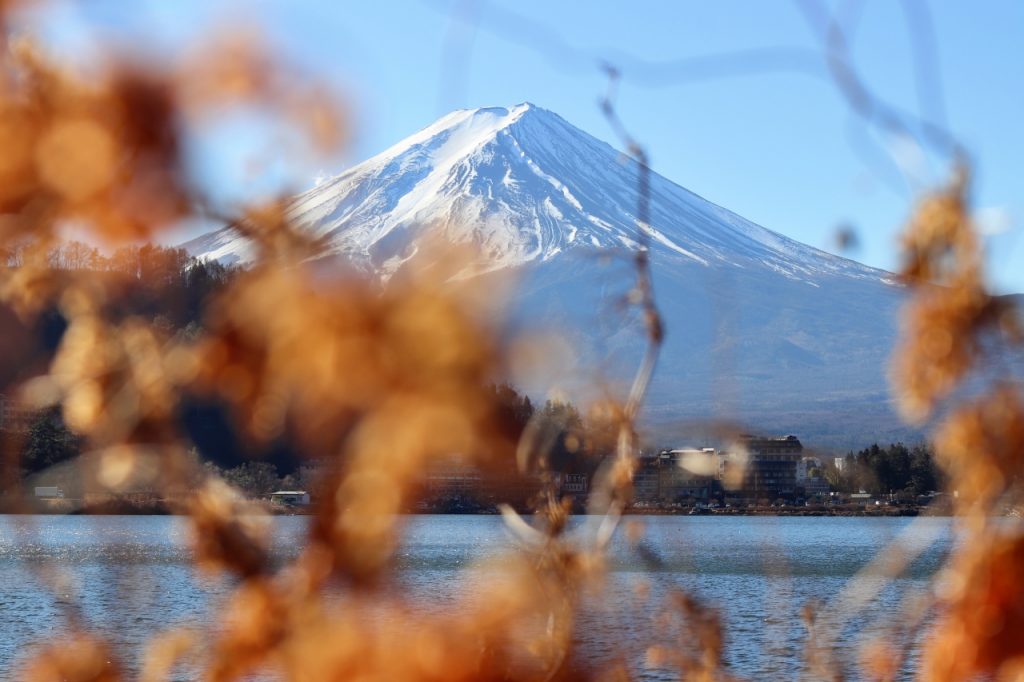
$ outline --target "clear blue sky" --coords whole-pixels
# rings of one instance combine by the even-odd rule
[[[261,26],[286,53],[345,92],[353,108],[356,137],[344,157],[312,165],[283,163],[273,181],[304,189],[320,169],[330,174],[383,149],[453,108],[532,102],[552,110],[593,135],[617,143],[597,104],[608,83],[598,65],[602,60],[617,64],[623,76],[618,99],[621,117],[649,151],[654,169],[672,180],[767,227],[830,251],[837,226],[856,228],[861,247],[848,255],[872,265],[889,268],[896,266],[895,236],[918,192],[945,177],[942,159],[894,136],[866,127],[849,109],[818,58],[801,57],[789,68],[791,51],[821,51],[822,33],[794,2],[742,1],[589,0],[578,2],[487,0],[324,1],[92,0],[32,19],[58,50],[73,54],[91,40],[127,40],[170,52],[184,50],[209,27],[239,24]],[[1024,176],[1024,2],[1009,0],[974,3],[945,0],[925,4],[935,31],[908,31],[908,16],[919,16],[922,2],[877,0],[863,3],[851,36],[853,63],[876,94],[903,109],[946,124],[977,160],[975,202],[991,235],[987,243],[996,286],[1002,290],[1024,292]],[[230,135],[243,127],[219,132],[201,167],[227,199],[262,186],[244,175],[242,158],[256,147],[256,134]],[[752,49],[757,57],[743,60],[743,73],[715,73],[667,67],[672,61]]]

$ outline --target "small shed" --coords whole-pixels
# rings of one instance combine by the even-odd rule
[[[64,497],[63,491],[58,486],[37,486],[34,490],[35,497],[41,499],[60,499]]]
[[[270,494],[271,503],[278,504],[289,506],[305,506],[310,504],[310,497],[307,491],[277,491]]]

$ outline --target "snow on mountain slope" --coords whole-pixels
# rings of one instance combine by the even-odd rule
[[[528,103],[510,107],[455,111],[380,154],[298,196],[290,205],[290,217],[319,237],[327,237],[330,251],[351,257],[387,275],[416,252],[426,229],[440,229],[449,241],[479,245],[490,267],[500,268],[547,260],[572,249],[632,248],[637,243],[635,222],[637,167],[616,150],[547,111]],[[657,174],[652,174],[651,246],[666,255],[708,266],[719,264],[769,268],[787,277],[813,282],[816,276],[829,274],[878,279],[886,274],[812,248],[761,227],[703,199]],[[196,256],[245,263],[253,257],[248,245],[226,229],[189,242],[186,246]]]

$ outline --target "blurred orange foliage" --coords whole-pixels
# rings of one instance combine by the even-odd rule
[[[206,307],[207,332],[196,339],[174,337],[141,318],[116,319],[105,304],[117,294],[95,279],[48,267],[44,254],[71,222],[100,244],[159,238],[180,221],[204,215],[206,198],[182,157],[188,126],[227,107],[250,106],[277,115],[306,135],[312,149],[334,149],[350,134],[344,111],[325,88],[287,69],[256,34],[216,35],[179,65],[139,67],[121,56],[85,78],[48,59],[27,39],[10,41],[4,33],[0,78],[0,246],[30,243],[19,266],[0,268],[0,298],[27,317],[56,302],[69,324],[48,371],[25,388],[36,405],[60,403],[67,423],[102,454],[112,490],[140,465],[143,451],[156,457],[167,489],[186,477],[206,476],[180,457],[188,445],[171,419],[181,391],[202,391],[228,402],[239,425],[257,442],[288,436],[333,465],[303,553],[283,569],[270,566],[267,528],[252,506],[219,480],[209,478],[183,507],[190,514],[196,563],[203,569],[231,574],[239,581],[219,625],[201,636],[183,629],[153,637],[144,679],[167,679],[177,660],[198,654],[208,679],[228,682],[267,668],[291,680],[539,680],[583,677],[570,665],[580,593],[600,584],[606,536],[583,548],[562,541],[568,509],[549,494],[534,526],[512,523],[527,548],[503,557],[503,579],[482,600],[466,599],[446,615],[426,617],[376,588],[388,575],[401,532],[399,512],[415,492],[417,477],[431,461],[456,453],[474,461],[513,456],[517,446],[495,422],[494,396],[484,388],[501,377],[509,353],[472,288],[455,276],[463,262],[433,264],[382,290],[352,275],[325,275],[316,265],[317,245],[289,224],[281,201],[242,208],[232,224],[255,243],[260,261]],[[1016,489],[1024,451],[1024,409],[1018,387],[1000,383],[987,395],[948,410],[937,436],[941,461],[956,491],[967,534],[947,567],[938,625],[926,649],[921,679],[958,680],[981,674],[1016,680],[1022,675],[1024,542],[1019,535],[996,534],[991,517]],[[1017,343],[1014,319],[984,285],[980,249],[969,219],[966,173],[923,201],[906,229],[904,278],[912,295],[891,374],[907,416],[924,421],[976,368],[985,366],[987,333]],[[675,666],[686,680],[730,679],[724,669],[725,635],[719,615],[689,595],[677,594],[666,610],[686,635],[671,647],[651,645],[650,663]],[[572,439],[575,448],[595,437],[618,454],[597,495],[609,535],[632,488],[636,411],[654,358],[648,358],[629,402],[598,405],[606,430]],[[74,621],[74,636],[42,646],[23,671],[28,680],[124,680],[109,647]],[[662,335],[642,256],[638,258],[640,292],[654,350]],[[879,679],[892,677],[897,653],[877,645],[864,655],[864,670]],[[322,598],[329,583],[347,590],[342,608]],[[631,679],[625,666],[608,670],[605,679]]]

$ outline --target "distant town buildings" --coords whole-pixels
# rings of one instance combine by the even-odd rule
[[[633,500],[639,505],[701,505],[723,500],[750,503],[780,499],[792,500],[829,497],[830,487],[822,474],[824,468],[821,458],[805,455],[801,441],[794,435],[771,437],[744,435],[730,448],[668,449],[640,454],[633,476]],[[542,490],[554,490],[558,496],[571,498],[581,504],[591,490],[591,473],[572,469],[529,475],[477,465],[457,457],[435,459],[426,467],[422,480],[423,508],[454,509],[472,509],[509,501],[516,505],[526,505]]]

